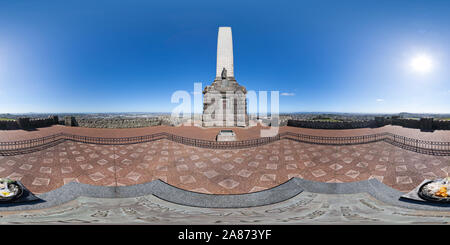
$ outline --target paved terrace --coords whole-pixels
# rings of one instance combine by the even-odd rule
[[[13,156],[0,156],[0,176],[20,179],[32,192],[41,193],[53,190],[73,181],[92,185],[115,186],[135,185],[158,179],[180,188],[203,193],[226,194],[236,194],[254,192],[270,188],[283,183],[293,177],[322,182],[352,182],[374,178],[389,186],[401,191],[409,191],[425,179],[448,176],[450,169],[450,157],[427,155],[399,148],[383,141],[358,145],[344,145],[340,146],[307,144],[284,139],[264,145],[245,149],[227,150],[206,149],[185,145],[164,139],[156,141],[127,145],[99,145],[68,141],[40,151]],[[213,140],[220,128],[206,129],[191,127],[174,127],[162,126],[133,129],[95,129],[74,127],[54,126],[31,131],[16,130],[0,132],[0,141],[9,141],[41,137],[61,132],[79,135],[103,137],[125,137],[146,135],[161,132],[166,132],[192,138]],[[354,136],[388,132],[415,138],[438,141],[450,141],[450,132],[446,131],[425,132],[393,126],[387,126],[382,128],[345,130],[320,130],[289,127],[281,127],[280,132],[290,132],[324,136]],[[245,129],[235,129],[239,140],[258,138],[260,127]]]

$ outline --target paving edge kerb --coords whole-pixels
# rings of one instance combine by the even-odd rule
[[[206,208],[244,208],[261,206],[273,204],[285,201],[294,197],[300,194],[304,191],[313,193],[330,194],[348,194],[367,193],[376,199],[387,204],[404,208],[423,210],[444,211],[450,211],[450,205],[434,205],[417,202],[399,200],[404,193],[389,187],[375,179],[371,179],[357,182],[345,183],[328,183],[318,182],[297,178],[293,178],[288,181],[275,187],[262,191],[245,194],[232,194],[228,195],[216,194],[206,194],[188,191],[176,187],[159,180],[137,185],[116,187],[98,186],[72,182],[52,191],[43,194],[37,195],[43,201],[39,202],[16,204],[0,204],[0,211],[11,211],[32,210],[48,208],[64,204],[81,196],[99,198],[128,198],[149,195],[153,195],[163,200],[173,203],[186,206]]]

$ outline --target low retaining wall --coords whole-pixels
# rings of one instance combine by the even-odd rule
[[[59,121],[57,116],[53,116],[55,117],[51,117],[44,119],[30,119],[29,122],[30,127],[32,128],[47,127],[56,124],[58,124]]]
[[[385,124],[389,124],[396,125],[409,128],[417,128],[425,131],[430,130],[450,130],[450,120],[437,120],[433,118],[408,119],[402,118],[393,118],[391,119],[385,119]]]
[[[134,128],[164,125],[169,125],[174,126],[182,122],[170,120],[172,119],[164,117],[140,118],[127,119],[125,118],[101,118],[97,119],[89,118],[79,118],[71,116],[66,116],[61,120],[59,120],[58,116],[51,116],[47,118],[34,118],[24,117],[13,120],[0,120],[0,130],[7,130],[28,129],[52,126],[57,124],[69,126],[75,126],[93,128]]]
[[[92,128],[134,128],[164,125],[174,126],[183,122],[183,119],[176,120],[166,117],[138,118],[131,119],[117,118],[108,118],[92,119],[78,118],[67,116],[63,120],[59,120],[58,116],[53,116],[46,118],[36,118],[38,119],[24,117],[16,120],[4,120],[0,121],[0,130],[6,130],[25,129],[45,127],[57,124],[69,126],[76,126]],[[375,117],[375,120],[334,122],[328,121],[306,120],[297,120],[286,117],[280,117],[280,126],[288,126],[319,129],[349,129],[375,127],[381,127],[387,125],[396,125],[409,128],[417,128],[423,130],[450,130],[450,120],[436,120],[432,118],[410,119],[392,117],[394,118]],[[263,123],[270,123],[270,120],[263,120]]]
[[[376,127],[381,127],[387,125],[395,125],[404,127],[409,128],[413,128],[420,129],[424,131],[437,130],[450,130],[450,120],[436,120],[432,118],[422,118],[418,119],[402,118],[393,117],[393,118],[376,117],[375,120],[355,121],[349,121],[337,122],[327,121],[305,120],[294,120],[292,119],[288,120],[287,125],[288,126],[307,128],[322,129],[348,129]]]
[[[433,120],[433,127],[434,129],[445,130],[450,130],[450,120]]]
[[[109,118],[103,119],[87,119],[75,118],[75,125],[80,127],[95,128],[134,128],[154,126],[161,125],[161,119],[156,117],[152,118],[143,118],[129,119],[115,118],[107,119]]]
[[[349,121],[337,122],[325,121],[305,120],[288,120],[287,125],[288,126],[307,128],[322,129],[352,129],[359,128],[376,127],[376,123],[375,120],[361,121]]]
[[[0,123],[0,130],[9,130],[18,129],[20,128],[16,120],[1,120]]]
[[[421,124],[419,119],[408,119],[396,118],[392,118],[390,124],[392,125],[396,125],[409,128],[421,128],[420,126]]]
[[[16,120],[10,120],[0,121],[0,130],[5,130],[24,129],[29,129],[34,128],[47,127],[53,125],[60,123],[59,122],[58,116],[50,116],[52,117],[44,118],[33,118],[23,117]]]

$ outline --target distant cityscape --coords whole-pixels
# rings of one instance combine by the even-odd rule
[[[418,119],[422,117],[431,117],[440,120],[450,120],[450,114],[411,113],[404,112],[398,113],[347,113],[325,112],[299,112],[295,113],[280,113],[280,117],[288,117],[293,119],[312,120],[321,120],[344,121],[371,120],[378,116],[387,117],[397,116],[400,118]],[[162,116],[167,117],[172,113],[135,112],[119,112],[117,113],[21,113],[23,114],[6,113],[0,114],[0,120],[16,119],[21,117],[40,118],[48,117],[54,115],[58,115],[61,119],[65,116],[74,116],[78,118],[92,119],[117,118],[129,119],[136,118],[152,118]]]

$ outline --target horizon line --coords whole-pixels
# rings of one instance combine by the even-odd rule
[[[450,114],[450,112],[347,112],[325,111],[298,111],[296,112],[280,112],[277,114],[296,114],[317,113],[340,114],[400,114],[404,113],[411,114]],[[122,113],[127,114],[137,113],[142,114],[148,113],[155,114],[171,114],[171,112],[152,112],[138,111],[134,112],[133,111],[129,112],[26,112],[22,113],[6,112],[0,112],[0,114],[20,115],[29,114],[118,114]],[[203,114],[201,113],[190,113],[193,114]],[[259,114],[257,113],[247,113],[250,114]],[[268,111],[267,114],[271,114]]]

